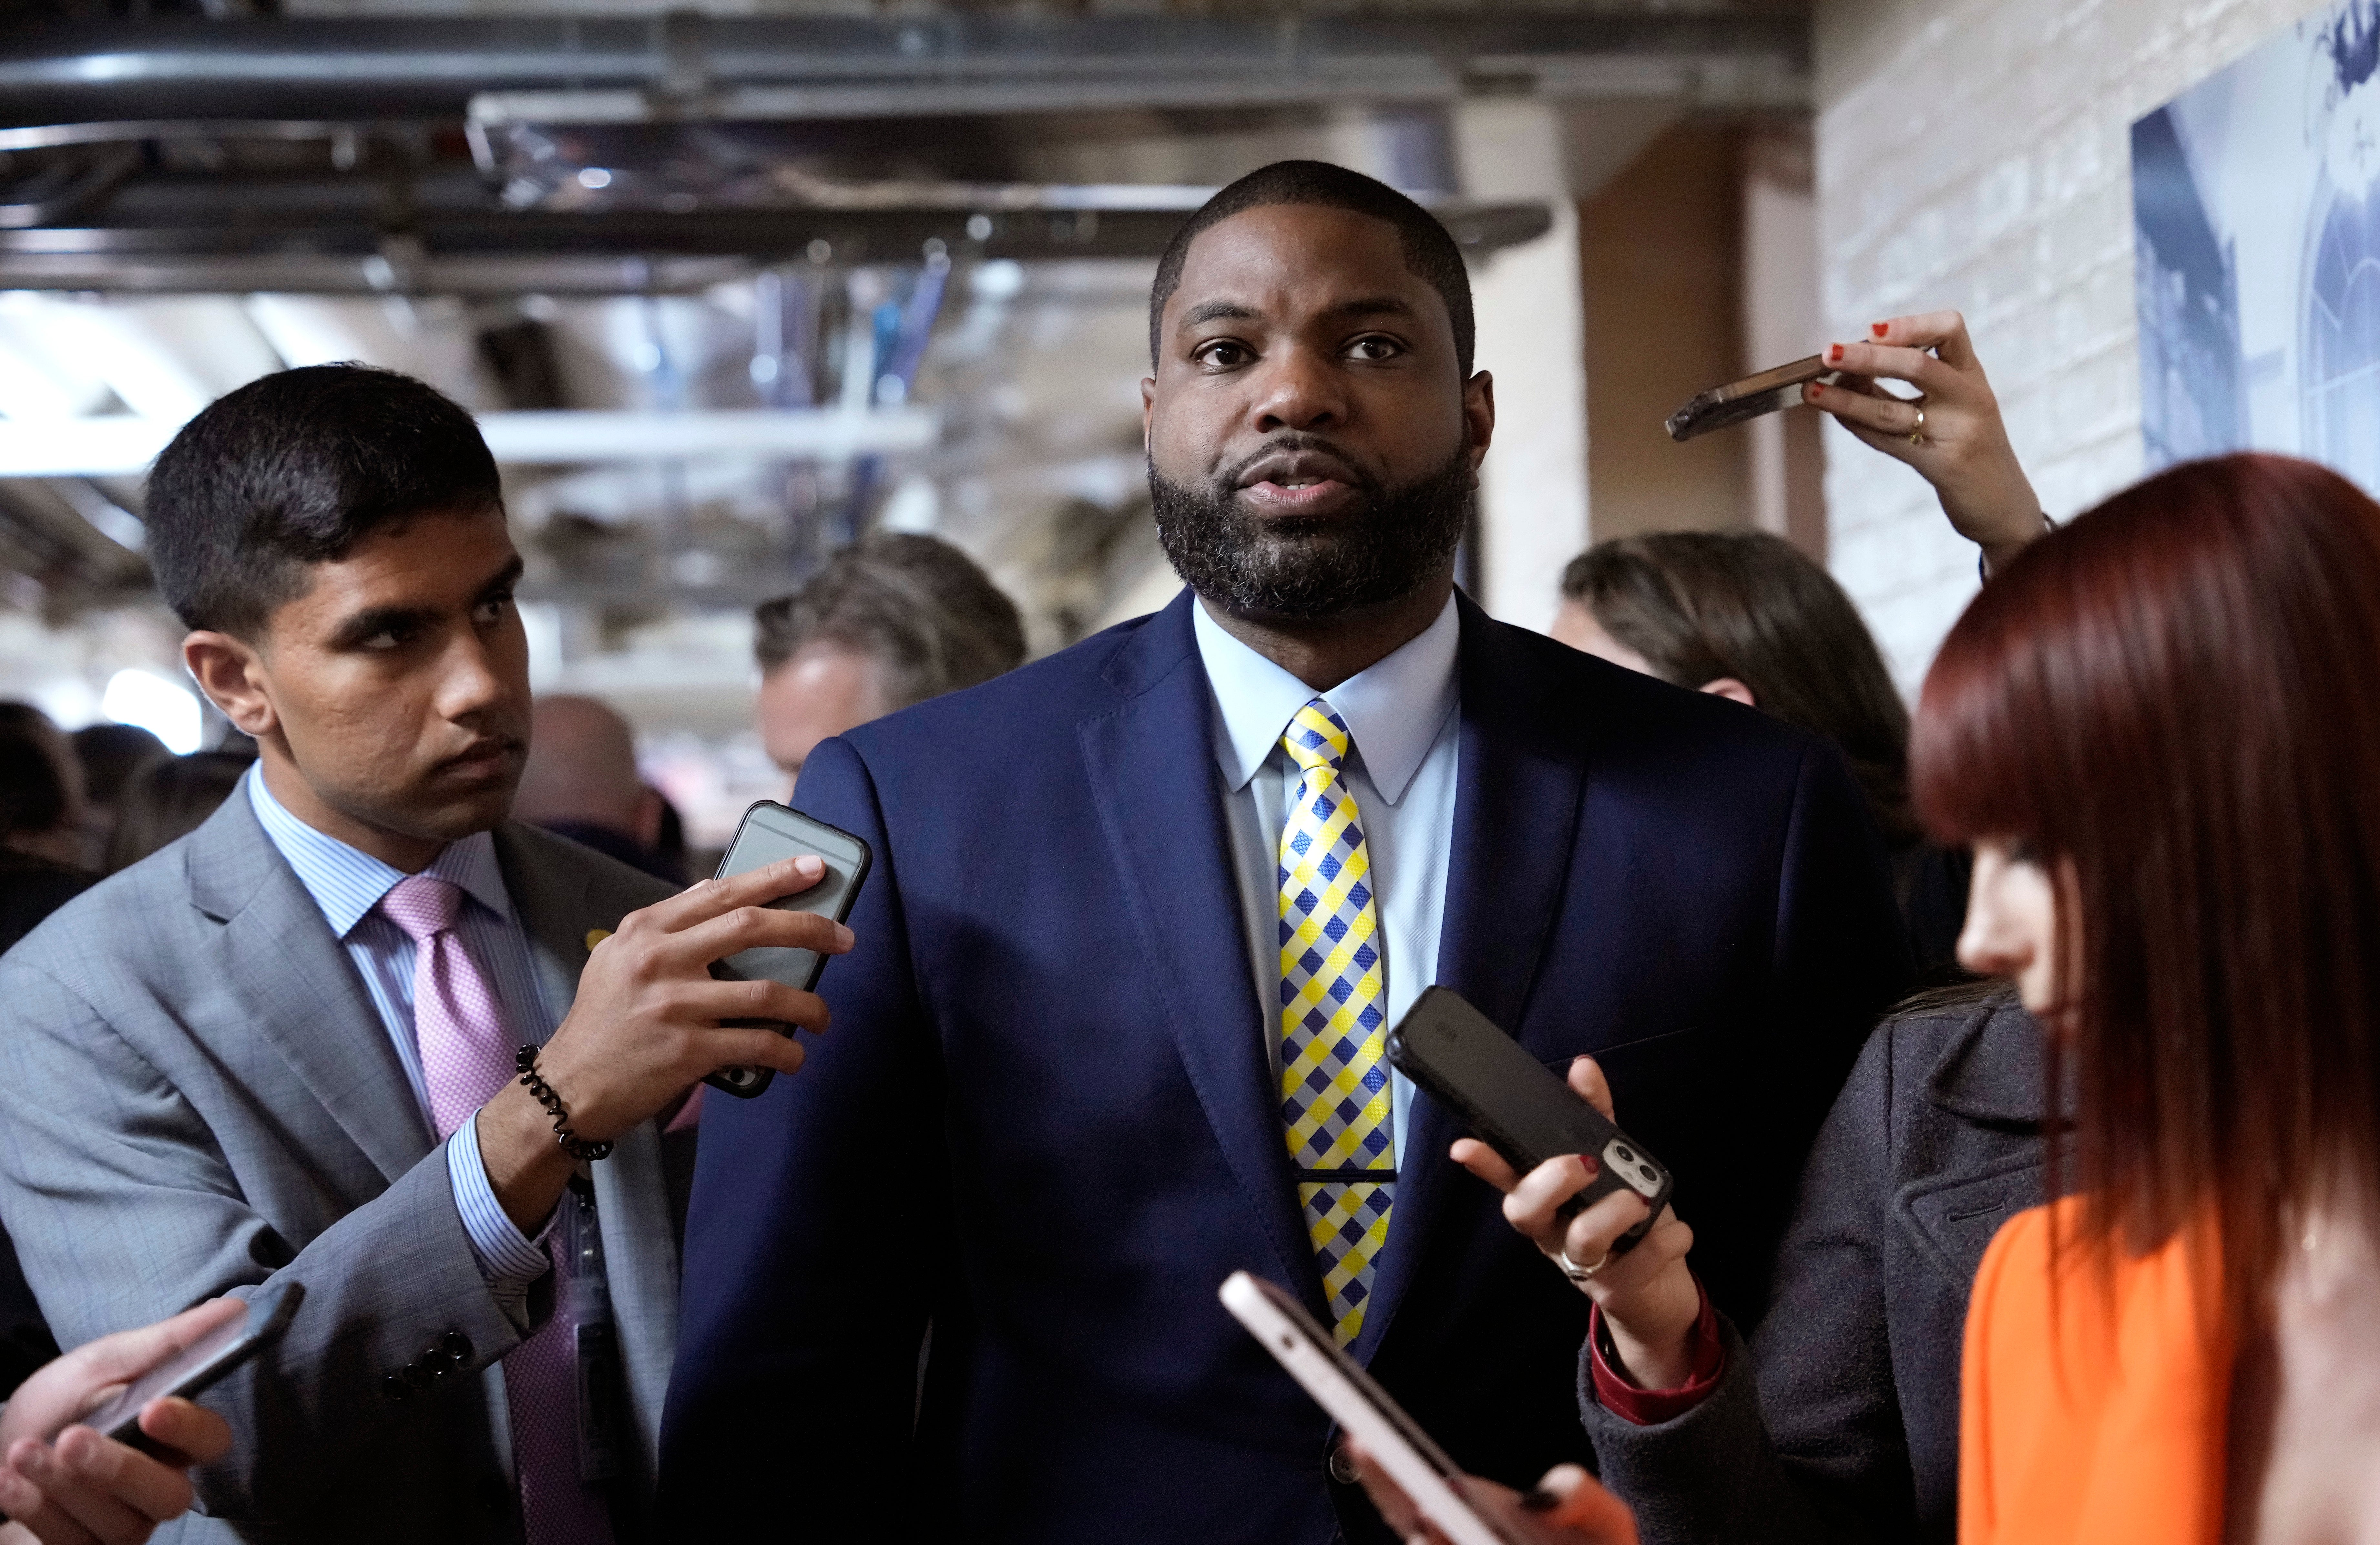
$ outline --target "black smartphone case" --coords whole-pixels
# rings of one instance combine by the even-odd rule
[[[1670,1200],[1674,1182],[1666,1167],[1572,1090],[1566,1083],[1457,993],[1437,985],[1427,989],[1387,1039],[1387,1059],[1415,1084],[1457,1112],[1470,1130],[1523,1175],[1560,1154],[1582,1154],[1597,1160],[1597,1173],[1565,1210],[1578,1210],[1617,1190],[1633,1190],[1649,1203],[1646,1219],[1614,1242],[1615,1255],[1634,1247]]]
[[[748,808],[722,861],[718,877],[727,877],[737,846],[755,812],[766,808],[782,810],[807,824],[848,842],[857,853],[851,880],[832,917],[837,923],[844,922],[872,868],[872,849],[863,838],[772,801],[762,800]],[[771,1086],[776,1071],[763,1067],[726,1068],[707,1077],[703,1082],[736,1098],[757,1098]],[[829,957],[817,954],[801,979],[786,981],[803,991],[814,991]],[[761,1020],[722,1021],[727,1026],[771,1028],[790,1036],[793,1028],[774,1021]],[[719,962],[711,967],[713,977],[731,980],[742,974]],[[743,955],[757,956],[789,953],[776,950],[752,950]],[[787,898],[771,906],[787,906],[799,898]]]

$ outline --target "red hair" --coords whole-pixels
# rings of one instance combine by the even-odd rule
[[[1912,736],[1912,796],[1937,840],[2022,842],[2057,879],[2061,928],[2048,1088],[2074,1089],[2071,1177],[2084,1195],[2081,1241],[2104,1259],[2160,1246],[2194,1218],[2217,1223],[2225,1319],[2238,1330],[2261,1321],[2277,1269],[2327,1184],[2380,1171],[2380,506],[2335,472],[2288,457],[2242,454],[2180,467],[2130,488],[2029,549],[1989,584],[1950,633],[1925,686]],[[2053,1174],[2065,1161],[2052,1125]]]

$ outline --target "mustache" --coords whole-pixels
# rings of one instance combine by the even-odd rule
[[[1299,455],[1312,456],[1329,461],[1343,481],[1367,493],[1378,494],[1385,487],[1378,478],[1363,468],[1357,460],[1328,438],[1305,432],[1283,432],[1271,437],[1214,476],[1211,486],[1225,493],[1234,493],[1246,482],[1249,473],[1266,461]]]

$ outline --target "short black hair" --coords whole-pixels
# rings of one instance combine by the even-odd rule
[[[431,386],[398,372],[353,362],[292,369],[259,378],[216,400],[182,429],[157,459],[148,483],[145,511],[152,564],[162,595],[187,627],[252,637],[261,632],[273,610],[305,590],[307,566],[339,559],[367,534],[423,514],[502,511],[497,468],[469,412]]]
[[[1151,291],[1148,323],[1152,367],[1160,356],[1161,315],[1179,285],[1189,247],[1204,231],[1246,210],[1277,205],[1307,205],[1346,210],[1383,221],[1396,228],[1406,269],[1436,289],[1443,300],[1451,326],[1460,372],[1466,381],[1473,371],[1475,329],[1468,275],[1459,245],[1441,222],[1412,199],[1368,176],[1330,163],[1294,160],[1273,163],[1249,173],[1217,192],[1179,228],[1160,257]]]
[[[755,653],[763,675],[771,675],[808,644],[828,643],[874,660],[882,671],[888,707],[897,709],[990,679],[1022,663],[1027,645],[1018,608],[970,557],[948,542],[923,534],[878,532],[837,553],[799,591],[757,607]]]

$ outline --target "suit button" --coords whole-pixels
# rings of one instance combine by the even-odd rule
[[[383,1380],[383,1391],[387,1397],[395,1402],[403,1402],[410,1398],[413,1390],[406,1369],[388,1373]]]
[[[1332,1450],[1328,1460],[1328,1471],[1332,1479],[1343,1485],[1355,1485],[1360,1483],[1362,1473],[1345,1448],[1342,1447]]]
[[[453,1362],[458,1365],[469,1361],[473,1352],[473,1345],[468,1336],[459,1330],[450,1330],[443,1338],[441,1344],[446,1356]]]

